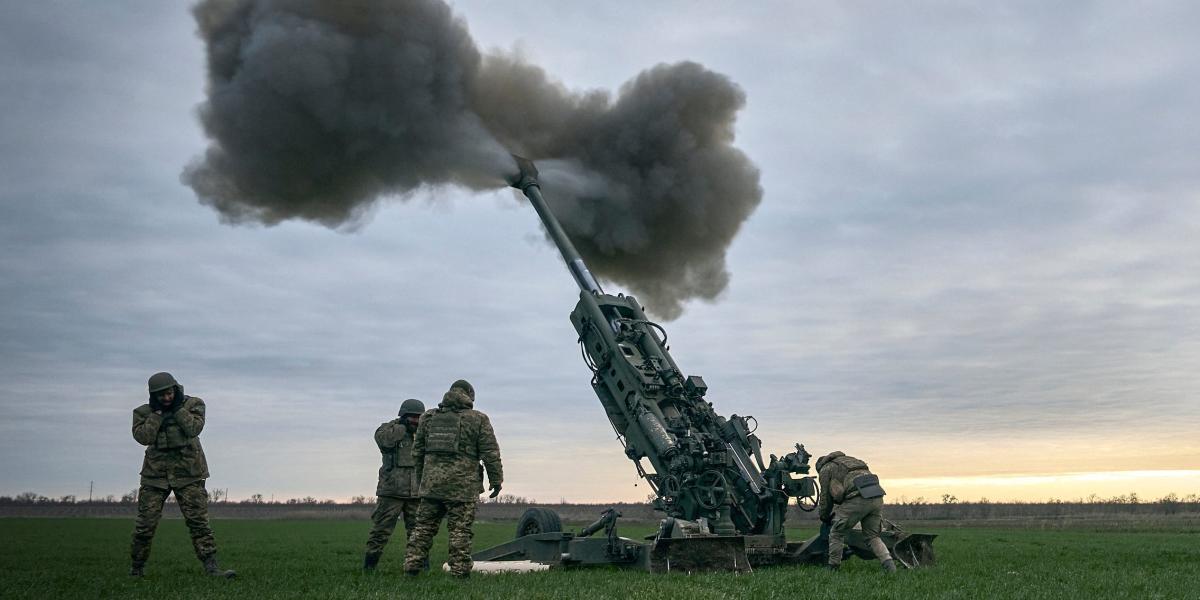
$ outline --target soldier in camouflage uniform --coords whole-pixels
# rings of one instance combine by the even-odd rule
[[[415,529],[410,537],[405,562],[405,572],[410,575],[418,574],[428,559],[428,554],[442,518],[446,517],[449,540],[448,566],[453,576],[468,577],[472,567],[471,553],[472,531],[476,501],[483,490],[483,472],[486,467],[492,498],[499,496],[503,477],[499,447],[490,421],[484,413],[472,409],[475,397],[474,388],[465,380],[457,380],[450,388],[437,408],[426,412],[422,417],[414,439],[413,454],[420,483],[420,501]]]
[[[855,525],[860,523],[863,535],[868,545],[887,573],[897,570],[888,549],[880,538],[884,490],[879,484],[878,477],[870,472],[866,463],[836,450],[817,460],[816,467],[819,476],[820,494],[818,505],[818,516],[823,524],[822,533],[828,536],[828,568],[836,571],[840,566],[845,546],[845,536]]]
[[[408,399],[402,403],[397,419],[381,424],[375,433],[375,441],[382,455],[382,465],[379,471],[377,490],[377,507],[372,516],[373,526],[367,542],[363,569],[367,571],[374,571],[399,518],[403,517],[407,536],[411,537],[416,521],[416,513],[419,502],[418,483],[412,452],[414,435],[425,406],[420,400]]]
[[[141,484],[138,495],[138,512],[131,544],[132,576],[142,577],[165,500],[173,492],[191,535],[194,550],[209,575],[231,578],[236,575],[233,570],[222,571],[217,564],[215,539],[209,525],[207,512],[208,494],[205,488],[205,480],[209,475],[205,455],[198,437],[205,425],[205,403],[199,398],[185,395],[182,387],[170,373],[161,372],[149,377],[149,402],[133,410],[132,435],[136,441],[147,447],[141,473]]]

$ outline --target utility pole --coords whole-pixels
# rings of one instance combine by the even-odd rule
[[[88,498],[89,503],[92,502],[93,491],[94,487],[94,481],[90,481],[89,484],[89,500]]]

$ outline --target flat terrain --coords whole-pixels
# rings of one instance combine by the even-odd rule
[[[358,570],[369,525],[366,521],[326,520],[216,520],[214,524],[223,563],[240,571],[237,581],[211,580],[202,576],[181,520],[163,520],[145,580],[128,578],[128,542],[133,520],[103,519],[6,519],[0,520],[0,598],[370,598],[397,597],[443,598],[782,598],[793,599],[848,598],[1200,598],[1200,530],[1190,525],[1099,528],[1089,527],[1048,529],[951,527],[920,527],[920,531],[942,534],[936,542],[940,565],[885,578],[876,563],[851,559],[839,574],[802,566],[761,569],[752,574],[658,575],[612,570],[593,570],[514,575],[476,576],[467,581],[455,580],[439,572],[410,580],[400,573],[401,543],[390,547],[376,576],[363,576]],[[514,523],[477,523],[476,548],[510,540]],[[652,529],[649,525],[622,526],[621,534],[636,538]],[[444,531],[435,546],[437,565],[445,558]],[[795,531],[798,538],[815,532]]]

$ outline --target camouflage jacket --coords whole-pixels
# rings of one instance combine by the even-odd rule
[[[827,520],[831,517],[834,506],[841,503],[855,493],[853,482],[855,477],[870,473],[866,463],[858,459],[848,456],[841,452],[836,451],[820,458],[818,468],[820,495],[818,505],[818,515],[821,520]]]
[[[381,424],[375,433],[375,441],[382,455],[382,464],[379,473],[376,495],[400,498],[416,498],[418,491],[418,481],[412,452],[414,435],[400,418]]]
[[[484,413],[472,409],[473,401],[467,394],[458,389],[450,389],[437,408],[426,412],[422,417],[415,435],[412,454],[417,468],[417,476],[420,482],[419,496],[453,501],[474,502],[483,491],[483,472],[485,468],[491,486],[501,485],[503,477],[500,451],[490,420]]]
[[[157,415],[148,403],[133,410],[132,435],[136,441],[147,447],[141,473],[141,484],[163,489],[172,488],[176,489],[209,477],[209,473],[204,452],[198,437],[205,425],[205,404],[199,397],[185,396],[177,410]]]

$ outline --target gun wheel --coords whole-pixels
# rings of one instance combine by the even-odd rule
[[[558,532],[562,531],[561,521],[558,515],[553,510],[535,507],[527,509],[518,521],[516,537],[543,533]]]
[[[811,512],[817,507],[817,499],[814,497],[796,497],[797,505],[803,512]]]

